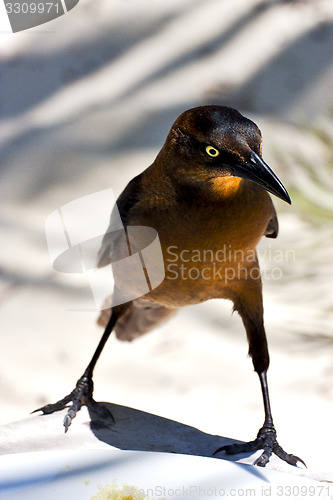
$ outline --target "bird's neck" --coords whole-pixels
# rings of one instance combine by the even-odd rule
[[[143,172],[142,179],[145,188],[145,192],[149,195],[152,203],[157,205],[162,209],[164,204],[167,207],[169,203],[172,203],[172,199],[176,199],[177,196],[176,189],[165,168],[162,162],[158,156],[152,165]]]
[[[226,200],[232,199],[239,196],[240,194],[244,195],[244,188],[248,187],[244,185],[244,180],[238,177],[230,176],[224,176],[215,178],[209,181],[209,187],[210,197],[215,200],[221,199]]]

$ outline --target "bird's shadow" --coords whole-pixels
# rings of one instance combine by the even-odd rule
[[[182,423],[149,413],[136,409],[106,402],[100,402],[88,407],[91,420],[90,424],[91,430],[97,439],[119,449],[127,450],[163,452],[212,457],[215,451],[222,446],[242,442],[230,438],[208,434],[198,429]],[[225,452],[221,452],[215,457],[235,461],[248,456],[252,453],[244,453],[236,455],[226,455]]]

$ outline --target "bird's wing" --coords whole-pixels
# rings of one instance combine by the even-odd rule
[[[142,173],[132,179],[117,200],[116,205],[112,211],[110,219],[110,223],[107,231],[102,241],[102,245],[98,253],[97,264],[99,268],[107,265],[111,263],[111,258],[112,252],[124,231],[116,231],[111,229],[115,227],[115,221],[118,220],[118,211],[124,227],[129,223],[129,213],[133,206],[140,201],[141,185]]]
[[[279,230],[279,226],[276,211],[274,206],[272,200],[269,201],[271,201],[272,215],[270,220],[269,221],[265,231],[265,236],[269,238],[277,238]]]

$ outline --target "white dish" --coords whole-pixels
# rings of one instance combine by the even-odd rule
[[[116,484],[121,488],[135,486],[150,498],[185,499],[218,498],[228,497],[239,498],[282,498],[297,499],[314,498],[329,499],[329,486],[294,475],[212,458],[162,453],[111,450],[86,450],[34,452],[0,456],[0,497],[4,499],[19,500],[60,499],[65,500],[90,499],[108,485]],[[133,490],[131,498],[139,498],[137,491]]]

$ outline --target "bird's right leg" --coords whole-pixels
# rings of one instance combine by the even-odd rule
[[[269,355],[265,330],[263,320],[263,311],[261,289],[261,281],[257,280],[252,282],[248,280],[247,287],[243,287],[243,293],[239,292],[239,296],[234,302],[235,308],[241,316],[246,330],[249,346],[249,355],[251,356],[254,368],[258,375],[260,380],[265,416],[263,425],[260,429],[255,440],[242,444],[235,444],[224,446],[215,451],[214,455],[222,451],[228,454],[233,454],[263,450],[261,454],[254,464],[263,467],[267,464],[272,454],[276,454],[279,458],[290,464],[295,466],[299,463],[305,464],[302,459],[292,454],[286,453],[277,441],[277,435],[273,420],[270,403],[267,380],[267,372],[269,365]]]
[[[109,411],[104,407],[97,404],[93,398],[93,371],[100,355],[110,335],[113,330],[118,318],[118,314],[114,311],[113,311],[108,322],[101,339],[93,356],[83,375],[79,378],[73,391],[62,399],[55,403],[46,405],[38,409],[33,412],[41,411],[45,414],[50,414],[63,409],[71,402],[72,403],[68,410],[63,423],[66,433],[76,415],[83,405],[94,408],[101,417],[103,419],[113,419],[113,418]]]

